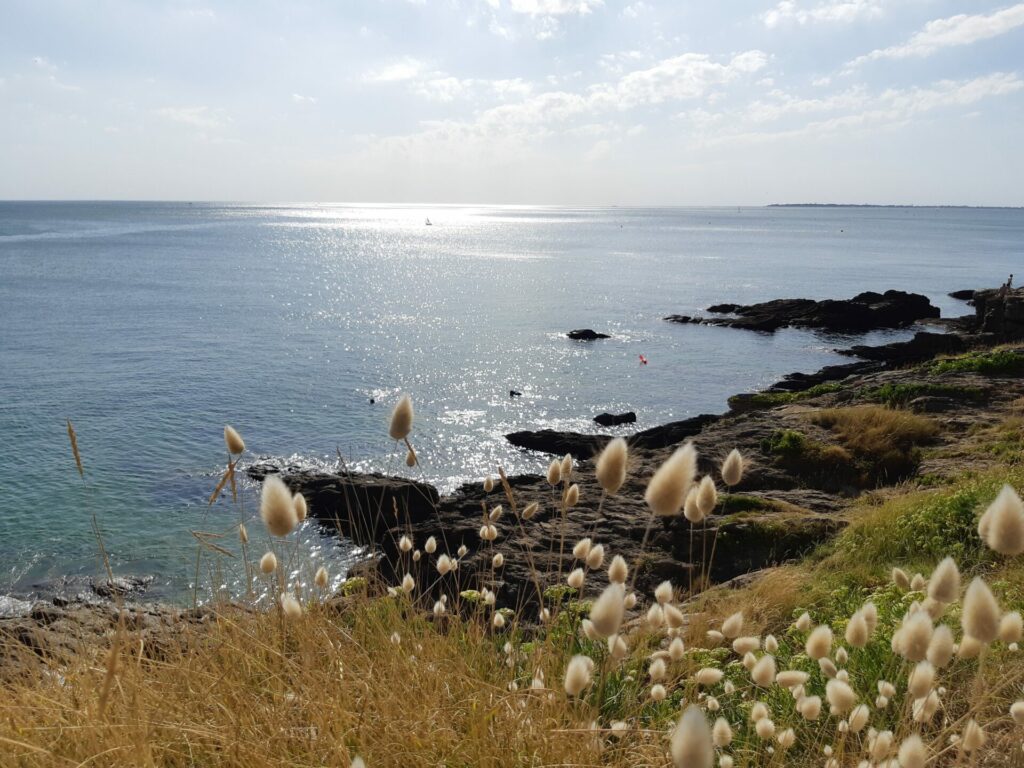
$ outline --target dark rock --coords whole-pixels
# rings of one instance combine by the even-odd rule
[[[637,419],[635,412],[630,411],[620,414],[614,414],[605,412],[598,415],[592,420],[604,427],[616,426],[624,424],[635,423]]]
[[[909,341],[876,346],[857,345],[848,349],[837,350],[840,354],[859,357],[869,360],[885,362],[889,365],[897,366],[913,364],[928,360],[940,354],[948,354],[961,353],[969,347],[968,341],[958,334],[942,334],[927,332],[919,332]]]
[[[570,339],[579,340],[585,340],[585,341],[610,338],[610,336],[606,334],[597,332],[591,329],[577,329],[571,331],[566,334]]]
[[[770,332],[782,327],[799,327],[846,333],[858,333],[877,329],[905,327],[924,319],[940,317],[939,310],[923,295],[891,290],[884,293],[865,292],[847,300],[780,299],[747,306],[728,304],[711,306],[707,311],[718,313],[728,312],[736,316],[710,319],[674,315],[665,318],[674,322],[701,323]]]
[[[908,405],[911,410],[921,413],[937,413],[950,411],[961,408],[962,401],[950,397],[930,396],[923,396],[910,400]]]
[[[1001,289],[975,291],[974,302],[978,332],[993,334],[1000,341],[1012,341],[1024,338],[1024,289],[1017,289],[1006,291]]]
[[[976,292],[974,289],[964,289],[955,291],[949,293],[948,296],[952,298],[964,301],[972,301]]]
[[[110,598],[116,595],[122,596],[140,594],[145,591],[153,580],[153,576],[115,576],[111,579],[93,580],[92,589],[99,597]]]
[[[724,303],[722,304],[713,305],[707,308],[708,312],[720,314],[728,314],[735,313],[741,309],[742,309],[742,305],[731,303]]]

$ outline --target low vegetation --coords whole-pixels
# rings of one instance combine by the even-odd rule
[[[283,562],[306,506],[273,478],[264,481],[259,518],[239,521],[252,576],[273,601],[271,610],[246,603],[214,602],[205,623],[172,635],[139,635],[122,623],[107,644],[61,658],[43,658],[5,685],[0,724],[4,765],[431,767],[438,766],[651,766],[683,768],[1012,765],[1020,753],[1024,718],[1021,614],[1024,506],[1014,489],[1024,484],[1022,471],[1005,469],[960,479],[941,489],[864,502],[851,512],[846,530],[798,564],[776,568],[743,586],[697,592],[665,581],[648,595],[634,590],[635,565],[602,547],[600,528],[589,539],[560,543],[557,527],[548,534],[567,562],[565,572],[538,574],[547,586],[533,612],[498,605],[495,596],[505,556],[530,558],[529,551],[492,557],[490,570],[469,591],[454,578],[465,552],[445,552],[436,540],[416,541],[411,530],[398,543],[402,567],[426,557],[435,580],[420,584],[408,573],[395,585],[351,580],[339,595],[327,595],[319,569],[310,587],[294,574],[313,567]],[[910,450],[936,436],[936,426],[926,419],[873,406],[829,410],[813,418],[842,444],[819,450],[799,431],[780,432],[765,448],[781,457],[821,450],[855,463]],[[720,490],[734,489],[742,480],[745,460],[734,450],[716,473],[697,480],[697,453],[689,444],[672,454],[649,481],[638,531],[681,514],[693,525],[714,525]],[[599,456],[594,474],[582,474],[570,456],[551,462],[548,479],[567,516],[580,500],[621,492],[629,464],[625,441],[615,440]],[[480,549],[487,553],[514,528],[532,526],[531,500],[519,498],[503,478],[484,482],[493,499],[481,509]],[[411,442],[412,406],[403,400],[390,429],[411,467],[420,461]],[[234,430],[225,434],[231,458],[220,487],[228,488],[245,445]],[[724,497],[737,514],[754,511],[761,502],[731,491]],[[6,640],[3,655],[35,655],[29,644]],[[699,564],[710,570],[714,547]]]
[[[836,382],[829,382],[816,385],[801,391],[769,391],[755,393],[744,398],[744,403],[751,406],[766,408],[798,402],[823,395],[841,391],[842,385]]]
[[[957,356],[938,359],[924,365],[924,370],[934,374],[971,372],[991,376],[1020,375],[1024,374],[1024,351],[1014,348],[998,348],[971,352]]]
[[[887,383],[881,386],[864,390],[861,394],[864,398],[892,407],[901,407],[920,397],[937,397],[970,402],[981,402],[988,398],[988,391],[980,387],[962,386],[932,382],[912,382],[899,384]]]

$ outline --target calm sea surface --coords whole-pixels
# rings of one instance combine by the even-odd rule
[[[788,330],[772,335],[664,322],[667,313],[692,314],[717,301],[750,302],[780,297],[845,298],[863,290],[895,288],[924,292],[950,316],[970,309],[944,295],[954,289],[996,285],[1016,270],[1024,280],[1024,210],[805,208],[642,209],[0,202],[0,592],[28,593],[58,576],[97,573],[95,515],[115,571],[156,576],[155,595],[182,596],[193,582],[196,548],[190,530],[228,532],[241,512],[230,504],[205,505],[225,461],[222,425],[237,426],[253,454],[333,466],[338,450],[357,468],[408,473],[386,430],[390,407],[402,391],[412,394],[418,411],[414,437],[427,479],[449,489],[504,465],[510,473],[539,469],[543,460],[508,447],[504,432],[547,427],[595,432],[591,417],[602,411],[636,410],[639,428],[724,408],[727,395],[767,385],[789,372],[845,361],[831,350],[857,340]],[[325,559],[338,579],[351,551],[307,522],[295,563]],[[65,430],[66,417],[76,425],[88,482],[76,474]],[[583,326],[607,332],[615,338],[590,344],[569,341],[563,332]],[[238,563],[217,575],[203,568],[200,583],[238,587]],[[899,333],[869,335],[869,343],[906,337]],[[252,524],[254,544],[262,552],[263,532]]]

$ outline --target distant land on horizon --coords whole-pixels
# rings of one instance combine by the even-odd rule
[[[954,204],[936,204],[932,205],[914,204],[866,204],[844,203],[772,203],[764,207],[771,208],[794,208],[798,207],[821,208],[915,208],[938,209],[981,209],[1016,210],[1024,208],[1024,206],[1008,205],[976,205]]]

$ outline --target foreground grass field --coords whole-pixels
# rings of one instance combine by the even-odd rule
[[[0,713],[0,764],[16,766],[608,766],[701,768],[739,766],[1006,766],[1024,764],[1024,658],[1019,650],[1024,586],[1024,508],[1012,488],[1024,488],[1024,469],[1007,464],[930,489],[869,496],[848,510],[849,526],[803,561],[692,595],[680,584],[664,584],[651,596],[632,591],[632,566],[589,541],[564,543],[571,563],[560,587],[545,590],[545,620],[538,624],[490,603],[487,582],[471,592],[441,596],[435,584],[379,585],[356,579],[331,598],[290,584],[277,558],[263,569],[277,606],[269,611],[229,602],[212,605],[204,621],[177,632],[143,637],[124,624],[105,642],[71,659],[39,659],[23,645],[5,643],[4,655],[31,655],[4,684]],[[647,487],[651,518],[636,521],[640,531],[659,515],[683,514],[697,521],[713,506],[714,485],[733,486],[743,464],[735,454],[717,477],[697,482],[693,449],[681,449],[668,460]],[[596,494],[617,492],[628,464],[622,445],[586,477],[569,462],[552,462],[552,478],[568,515],[581,485]],[[279,554],[297,517],[296,501],[269,485],[264,489],[263,520]],[[528,507],[505,487],[507,511],[484,510],[482,541],[528,519]],[[431,558],[442,581],[460,555],[410,539],[407,556]],[[408,440],[412,411],[392,422],[392,437]],[[829,425],[852,430],[856,414],[829,412]]]

